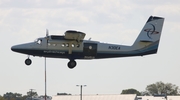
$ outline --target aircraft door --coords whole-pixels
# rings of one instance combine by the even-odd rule
[[[95,43],[84,43],[83,52],[84,52],[84,56],[88,56],[92,57],[96,56],[97,52],[97,44]]]

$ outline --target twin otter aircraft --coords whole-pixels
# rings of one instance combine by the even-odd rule
[[[162,29],[164,20],[164,18],[160,17],[150,16],[142,30],[132,46],[119,45],[115,44],[102,43],[97,41],[85,40],[84,41],[85,33],[77,31],[70,30],[65,32],[65,35],[48,35],[48,30],[46,37],[40,38],[39,38],[34,42],[27,43],[13,46],[12,45],[11,50],[17,52],[25,54],[35,56],[47,57],[54,58],[66,58],[70,60],[67,65],[71,69],[75,67],[76,63],[75,59],[95,59],[110,58],[121,57],[140,56],[158,53],[157,52],[159,43]],[[32,62],[30,58],[29,60],[29,56],[28,57],[25,61],[25,65],[30,65]]]

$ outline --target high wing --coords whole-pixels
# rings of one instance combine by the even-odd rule
[[[71,30],[69,30],[65,32],[65,37],[63,38],[71,40],[75,40],[79,42],[79,41],[83,40],[86,34],[82,32]]]

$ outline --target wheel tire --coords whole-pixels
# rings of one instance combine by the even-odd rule
[[[68,67],[71,69],[73,69],[76,65],[77,64],[76,61],[72,60],[68,62]]]
[[[25,64],[27,65],[31,65],[32,62],[31,59],[30,60],[29,58],[25,60]]]

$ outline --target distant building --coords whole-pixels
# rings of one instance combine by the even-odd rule
[[[155,96],[137,96],[138,100],[180,100],[180,96],[169,96],[165,97]]]
[[[122,94],[124,95],[120,94],[116,94],[118,95],[84,95],[82,96],[82,100],[180,100],[180,96],[167,96],[167,99],[166,97],[154,96],[136,96],[136,94]],[[80,95],[58,95],[56,96],[52,96],[52,100],[80,100]]]
[[[32,97],[28,97],[24,100],[45,100],[45,96],[34,96],[31,98]],[[46,100],[52,100],[52,97],[48,96],[46,96]]]
[[[118,94],[120,95],[84,95],[82,96],[82,100],[138,100],[136,96],[136,94],[128,94],[122,95]],[[61,95],[59,96],[52,96],[52,100],[80,100],[80,95]]]

